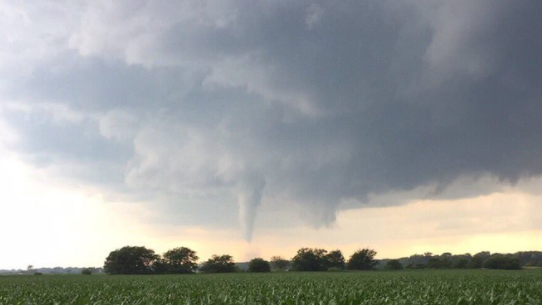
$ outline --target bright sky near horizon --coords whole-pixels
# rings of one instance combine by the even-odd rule
[[[101,266],[108,252],[126,245],[144,245],[159,253],[183,245],[196,250],[201,259],[226,252],[239,261],[275,255],[292,257],[300,247],[340,248],[347,256],[362,246],[376,249],[379,258],[408,256],[417,253],[542,250],[542,40],[542,2],[534,0],[408,0],[358,1],[138,0],[12,1],[0,0],[0,246],[0,269],[35,267]]]
[[[257,231],[257,236],[250,244],[242,239],[237,228],[219,230],[170,224],[162,225],[154,223],[147,218],[153,211],[138,203],[120,202],[110,204],[95,190],[63,185],[59,182],[52,181],[39,170],[26,165],[4,151],[0,162],[1,168],[5,169],[0,177],[0,183],[6,187],[0,196],[0,202],[12,204],[2,206],[2,215],[10,215],[0,221],[3,249],[1,269],[24,269],[30,264],[38,267],[101,266],[108,252],[126,245],[144,245],[160,253],[180,245],[188,246],[197,251],[202,260],[216,253],[230,253],[239,261],[246,261],[259,255],[269,259],[271,255],[293,256],[300,246],[323,247],[329,250],[339,248],[347,255],[362,247],[371,247],[377,249],[379,259],[407,256],[417,253],[432,252],[474,253],[485,250],[496,252],[512,252],[530,249],[542,249],[541,229],[542,209],[539,204],[542,199],[542,194],[533,195],[510,188],[504,191],[476,198],[452,200],[429,200],[412,202],[402,206],[367,208],[342,211],[331,227],[318,229],[308,226],[281,229],[266,227]],[[542,185],[542,180],[537,180],[532,185]],[[271,219],[273,223],[282,219]]]

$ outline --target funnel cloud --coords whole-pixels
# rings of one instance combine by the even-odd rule
[[[542,2],[537,0],[311,1],[188,0],[180,1],[110,0],[40,2],[3,5],[0,11],[0,125],[16,134],[10,141],[0,142],[27,162],[77,184],[95,186],[108,198],[128,198],[142,202],[182,225],[188,223],[203,226],[235,226],[237,213],[242,234],[250,242],[261,210],[280,210],[317,227],[333,224],[338,210],[367,206],[398,205],[413,199],[439,196],[460,179],[484,179],[496,184],[510,184],[542,175],[542,39]],[[476,197],[493,188],[487,186],[462,192],[454,190],[454,198]],[[409,197],[382,202],[370,200],[376,196],[404,192]]]
[[[244,237],[246,241],[250,242],[252,239],[253,232],[258,208],[261,202],[262,194],[265,183],[260,179],[254,176],[254,180],[244,181],[237,192],[237,198],[239,206],[239,218]]]

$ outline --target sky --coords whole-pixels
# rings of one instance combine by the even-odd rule
[[[0,269],[35,267],[101,266],[108,253],[125,245],[147,246],[160,253],[179,246],[192,247],[203,261],[213,254],[231,253],[237,261],[276,255],[292,257],[300,247],[340,248],[347,257],[361,247],[375,248],[378,258],[393,258],[419,253],[542,250],[542,39],[542,2],[535,0],[365,0],[327,1],[169,0],[34,0],[17,2],[0,0],[0,246]]]

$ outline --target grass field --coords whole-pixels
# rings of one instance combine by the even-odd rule
[[[449,271],[350,272],[340,273],[296,273],[240,274],[136,276],[77,275],[9,276],[0,276],[0,304],[542,304],[542,270],[504,271],[476,270],[466,271]]]

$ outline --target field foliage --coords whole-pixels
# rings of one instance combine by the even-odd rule
[[[104,275],[82,276],[71,275],[43,276],[0,276],[0,304],[483,304],[542,304],[542,270],[537,270],[509,271],[475,270],[467,271],[424,271],[304,273],[236,274],[133,276],[108,276]]]

